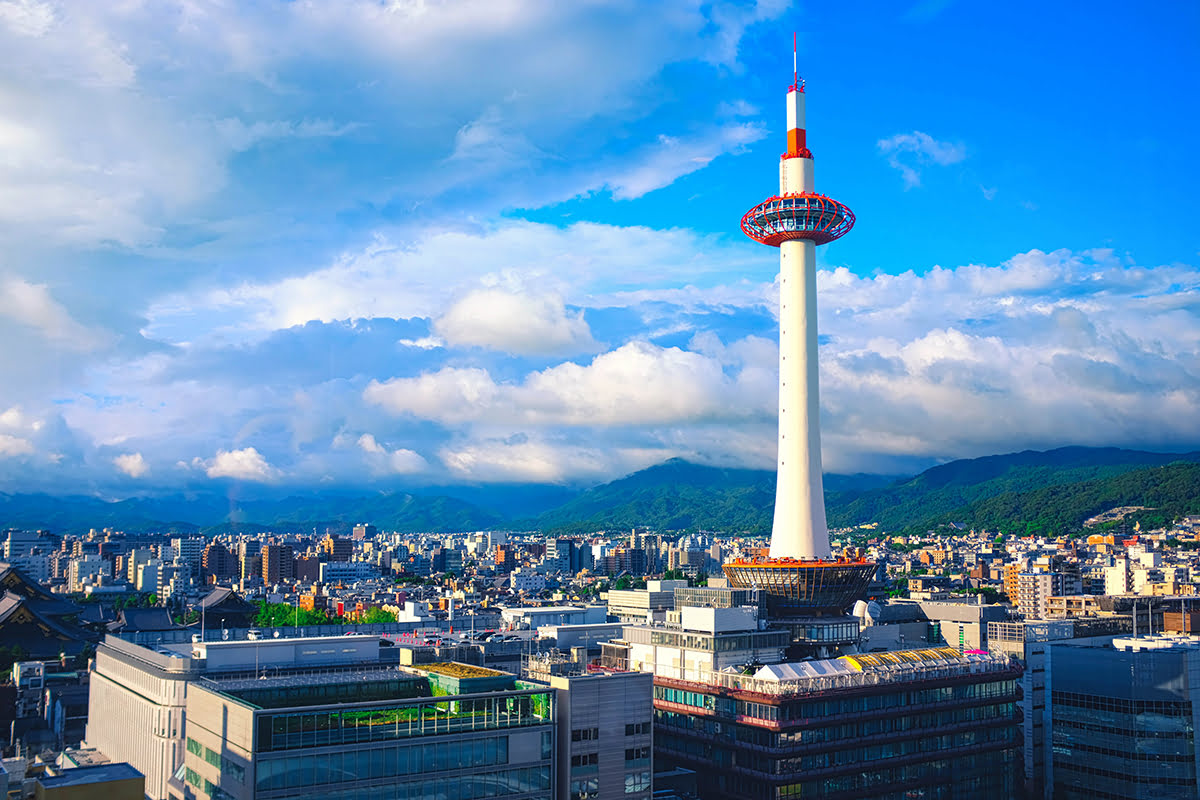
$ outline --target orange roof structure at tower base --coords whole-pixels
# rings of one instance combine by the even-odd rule
[[[722,566],[731,586],[738,588],[756,588],[766,594],[768,610],[774,616],[835,616],[845,614],[851,605],[862,595],[875,573],[876,565],[863,559],[819,559],[807,560],[788,558],[751,557],[734,560]]]

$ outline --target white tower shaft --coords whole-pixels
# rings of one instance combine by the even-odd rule
[[[770,552],[772,558],[824,559],[831,556],[823,493],[819,414],[820,410],[819,393],[815,245],[811,239],[791,239],[780,244],[780,322],[779,403],[777,489]],[[788,93],[789,155],[780,161],[780,194],[813,193],[813,160],[805,145],[804,94],[795,87]]]

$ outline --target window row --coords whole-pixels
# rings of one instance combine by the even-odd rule
[[[403,705],[362,710],[264,714],[258,718],[257,750],[262,752],[405,738],[452,732],[500,729],[551,723],[553,719],[553,701],[549,692],[527,695],[511,695],[458,700],[434,699]]]
[[[553,800],[551,767],[546,766],[503,770],[479,774],[460,775],[449,778],[397,781],[373,786],[361,784],[341,790],[282,795],[292,800],[431,800],[484,800],[488,798],[504,798],[516,795],[525,800]]]
[[[470,769],[507,764],[509,759],[507,737],[490,737],[471,740],[454,740],[366,750],[259,759],[256,771],[256,786],[259,791],[341,783],[455,769]]]
[[[598,740],[599,736],[599,729],[595,727],[591,728],[579,729],[573,729],[571,738],[573,742]]]

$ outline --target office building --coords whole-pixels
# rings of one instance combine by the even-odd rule
[[[760,800],[813,797],[890,799],[923,798],[961,798],[1007,800],[1013,797],[1017,756],[1016,699],[1020,667],[1004,655],[960,654],[954,648],[934,648],[762,666],[750,676],[739,671],[685,672],[682,678],[670,667],[654,675],[654,750],[657,769],[685,768],[697,772],[701,798]]]
[[[1109,645],[1057,643],[1048,649],[1046,664],[1046,797],[1058,800],[1192,800],[1200,795],[1196,721],[1200,715],[1200,638],[1177,636],[1118,637]]]
[[[1046,676],[1046,654],[1051,644],[1070,641],[1078,643],[1105,643],[1132,630],[1132,620],[1128,617],[1090,617],[1073,619],[994,621],[988,623],[988,646],[994,652],[1006,654],[1019,660],[1025,666],[1018,683],[1021,690],[1018,705],[1020,712],[1020,773],[1024,795],[1031,798],[1042,797],[1045,786]]]
[[[653,704],[652,697],[653,676],[642,672],[588,671],[581,662],[561,657],[528,658],[523,673],[527,678],[549,685],[557,691],[558,762],[557,767],[557,800],[642,800],[650,797],[653,772],[652,733]]]
[[[193,684],[188,693],[183,781],[172,781],[170,797],[182,800],[254,800],[279,797],[310,797],[325,800],[413,800],[428,798],[510,798],[555,800],[556,720],[557,693],[547,686],[526,684],[507,673],[465,664],[445,663],[347,673],[341,676],[302,675],[209,681]]]

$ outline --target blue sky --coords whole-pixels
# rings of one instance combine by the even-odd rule
[[[797,31],[818,190],[849,204],[859,219],[850,235],[819,250],[824,459],[828,471],[908,472],[947,459],[1078,443],[1179,450],[1200,447],[1200,233],[1195,221],[1199,9],[1193,3],[1125,4],[542,2],[65,3],[0,0],[0,322],[0,490],[126,495],[253,483],[268,491],[537,481],[586,486],[671,458],[770,468],[775,445],[775,253],[738,233],[740,214],[776,190],[792,32]]]

